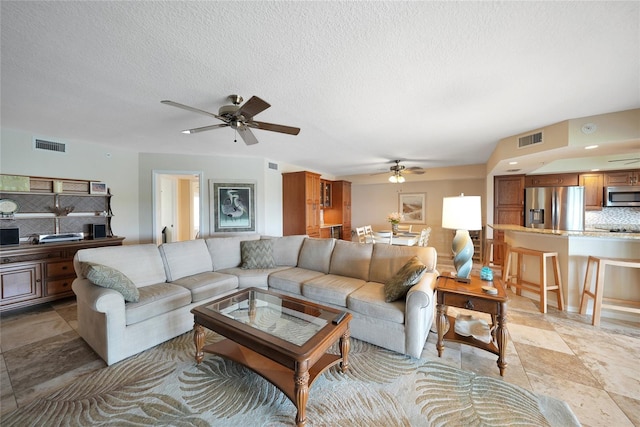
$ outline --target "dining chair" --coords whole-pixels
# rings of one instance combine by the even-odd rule
[[[366,241],[366,236],[365,227],[356,227],[356,233],[358,238],[358,242],[361,243],[365,243]]]
[[[375,243],[374,240],[373,230],[371,225],[366,225],[364,226],[365,234],[365,243]]]
[[[373,234],[373,243],[379,244],[381,243],[388,244],[392,244],[393,233],[390,231],[374,231]]]
[[[421,231],[420,236],[418,242],[418,246],[421,246],[426,247],[428,244],[428,242],[431,230],[431,226],[427,228],[423,228]]]
[[[403,225],[399,224],[398,227],[398,231],[401,232],[405,232],[410,233],[412,230],[412,226],[411,224],[407,225]]]

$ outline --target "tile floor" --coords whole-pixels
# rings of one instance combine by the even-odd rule
[[[603,319],[600,327],[593,328],[587,316],[563,312],[550,308],[548,314],[541,314],[534,301],[510,293],[508,319],[509,341],[507,349],[507,367],[504,380],[535,392],[552,396],[566,401],[584,426],[640,426],[640,324]],[[46,394],[82,375],[107,366],[76,333],[77,326],[75,300],[71,298],[66,300],[2,314],[0,318],[0,414],[6,414],[39,396]],[[439,360],[435,346],[437,337],[432,332],[426,342],[423,358],[438,360],[480,374],[499,378],[495,355],[468,346],[447,341],[443,357]]]

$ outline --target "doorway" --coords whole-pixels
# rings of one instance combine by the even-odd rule
[[[154,242],[158,244],[190,240],[200,237],[202,226],[202,171],[153,171],[153,230]]]

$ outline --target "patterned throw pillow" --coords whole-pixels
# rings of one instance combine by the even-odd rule
[[[415,255],[384,285],[385,301],[388,302],[392,302],[404,297],[405,297],[411,287],[420,281],[427,268]]]
[[[85,262],[81,263],[83,275],[95,285],[115,290],[121,293],[126,301],[131,302],[139,302],[139,293],[138,289],[132,281],[125,275],[121,272],[113,268],[100,264]]]
[[[273,254],[273,241],[269,239],[262,240],[243,241],[240,243],[241,249],[241,269],[251,269],[274,268],[276,265]]]

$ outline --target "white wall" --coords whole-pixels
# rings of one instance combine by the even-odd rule
[[[138,153],[116,149],[86,142],[68,141],[50,136],[34,135],[30,133],[6,129],[0,129],[0,173],[7,174],[89,180],[105,182],[113,194],[112,201],[112,208],[114,215],[112,219],[112,227],[114,234],[126,237],[125,244],[137,243],[139,238],[138,215]],[[33,137],[64,143],[68,146],[66,154],[33,149]]]
[[[432,181],[406,182],[402,184],[352,184],[352,227],[361,226],[371,224],[374,229],[390,229],[389,224],[385,220],[386,216],[391,212],[399,211],[399,193],[426,193],[427,214],[425,224],[414,224],[413,229],[418,230],[424,227],[431,227],[432,229],[428,245],[436,248],[439,257],[450,257],[453,231],[441,229],[442,213],[442,197],[457,196],[463,193],[468,196],[481,196],[484,213],[486,211],[485,202],[485,179],[452,179]]]

